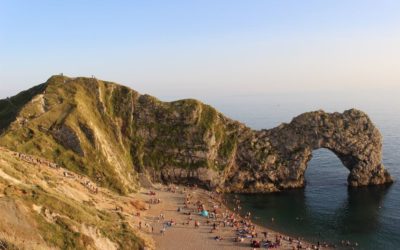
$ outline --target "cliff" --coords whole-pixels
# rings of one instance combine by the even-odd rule
[[[70,78],[62,76],[53,76],[47,82],[9,99],[0,101],[0,144],[13,150],[40,156],[49,159],[70,170],[88,176],[97,184],[124,193],[136,190],[142,181],[173,183],[194,183],[210,189],[218,189],[225,192],[271,192],[304,186],[304,173],[313,150],[320,148],[328,148],[336,154],[350,171],[348,181],[350,186],[357,186],[390,183],[392,179],[381,163],[382,138],[378,130],[365,113],[357,110],[349,110],[342,113],[327,113],[320,111],[306,113],[294,118],[292,122],[269,130],[255,131],[238,122],[228,118],[211,107],[196,100],[189,99],[172,102],[163,102],[148,95],[142,95],[126,87],[113,83],[90,78]]]

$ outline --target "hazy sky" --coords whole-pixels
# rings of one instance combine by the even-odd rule
[[[55,1],[55,0],[0,1],[0,98],[12,95],[35,84],[43,82],[53,74],[63,73],[72,76],[92,76],[125,84],[143,93],[148,93],[161,97],[199,97],[209,95],[229,95],[340,90],[353,92],[400,89],[400,1],[335,0],[315,1],[253,0],[171,1]]]

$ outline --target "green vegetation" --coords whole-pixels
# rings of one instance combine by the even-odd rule
[[[233,135],[226,136],[225,140],[223,140],[221,145],[220,148],[219,153],[222,158],[229,158],[233,152],[237,144],[237,135],[235,134],[231,134]]]
[[[0,178],[0,190],[2,190],[2,195],[19,204],[24,204],[24,216],[33,219],[37,232],[49,246],[61,249],[92,249],[95,247],[94,240],[85,233],[83,227],[88,228],[94,228],[94,233],[98,234],[98,237],[105,237],[118,245],[119,249],[142,249],[144,245],[144,241],[136,235],[131,226],[128,225],[124,216],[120,214],[110,212],[106,210],[99,210],[91,201],[83,202],[73,199],[63,193],[58,187],[65,186],[65,184],[51,185],[57,179],[54,175],[47,172],[37,171],[38,166],[32,167],[29,163],[22,162],[17,159],[2,153],[0,155],[2,164],[0,169],[7,174],[21,181],[21,185],[9,185],[4,179]],[[1,241],[11,249],[15,249],[12,244]],[[40,209],[36,211],[28,211],[34,206]],[[32,181],[30,185],[25,184],[26,181]],[[41,186],[44,180],[48,185]],[[32,183],[40,183],[39,185]]]
[[[237,143],[237,124],[224,117],[213,108],[196,100],[188,99],[171,102],[163,102],[149,95],[141,95],[126,87],[113,83],[90,78],[70,78],[62,76],[53,76],[46,83],[12,99],[19,100],[18,119],[27,121],[11,127],[5,123],[8,130],[1,135],[0,144],[14,150],[44,157],[49,159],[68,169],[88,176],[99,185],[109,188],[120,193],[128,193],[138,189],[137,173],[145,173],[149,167],[158,170],[166,166],[173,166],[190,169],[208,167],[218,170],[223,170],[232,157]],[[3,99],[0,103],[0,115],[7,116],[11,106],[5,104]],[[38,93],[43,93],[42,102],[28,102]],[[211,154],[215,158],[209,159],[205,158]],[[55,132],[64,134],[56,137]]]
[[[102,234],[117,243],[119,249],[143,249],[143,244],[144,246],[143,240],[136,235],[132,231],[129,226],[126,222],[122,222],[120,223],[116,223],[109,228],[106,228],[102,230]]]
[[[210,106],[208,105],[203,105],[202,108],[201,116],[199,120],[199,126],[204,129],[206,130],[211,129],[213,125],[214,125],[218,115],[216,110]]]
[[[36,218],[38,222],[40,231],[42,236],[46,242],[51,245],[57,247],[61,249],[81,249],[83,250],[88,248],[88,246],[94,246],[93,240],[86,235],[75,232],[71,229],[72,223],[68,220],[64,218],[57,217],[54,223],[49,223],[41,216],[37,214]]]
[[[210,106],[193,99],[188,99],[171,102],[163,102],[149,95],[142,95],[124,86],[91,78],[70,78],[62,76],[53,76],[46,82],[7,100],[0,100],[0,130],[4,130],[0,137],[0,146],[4,146],[18,152],[40,156],[48,159],[67,169],[89,177],[98,185],[105,187],[120,194],[138,191],[138,173],[158,171],[165,167],[178,167],[188,169],[207,167],[221,172],[233,161],[238,141],[238,123],[225,117]],[[115,214],[97,210],[92,201],[78,202],[47,191],[43,186],[34,186],[22,200],[30,205],[42,206],[42,211],[34,217],[43,236],[50,245],[64,249],[87,249],[94,244],[92,239],[78,232],[75,228],[85,225],[98,228],[103,236],[108,238],[122,248],[137,249],[143,244],[123,218]],[[43,175],[47,187],[56,188],[58,183],[49,176]],[[51,223],[43,214],[48,210],[63,216],[56,216]],[[6,188],[5,195],[17,199],[18,195],[13,188]],[[13,171],[12,175],[22,177],[23,172]]]

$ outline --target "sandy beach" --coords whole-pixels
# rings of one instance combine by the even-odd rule
[[[273,249],[296,249],[300,242],[296,239],[289,240],[290,237],[266,228],[255,225],[255,231],[258,235],[253,238],[244,238],[242,242],[234,242],[237,237],[237,229],[231,225],[224,225],[222,215],[229,214],[239,220],[244,220],[236,214],[232,215],[232,211],[228,210],[225,205],[221,203],[219,196],[213,193],[197,188],[176,187],[171,189],[164,186],[159,186],[154,189],[143,189],[139,196],[149,204],[149,208],[142,216],[143,222],[138,226],[142,232],[144,232],[153,238],[155,242],[156,249],[170,250],[183,249],[199,250],[204,249],[253,249],[250,243],[256,240],[261,242],[261,248],[266,248],[262,246],[262,242],[269,241],[274,244],[278,238],[280,242],[279,246],[275,246]],[[206,210],[211,211],[216,207],[219,214],[217,219],[201,216],[198,211],[198,204],[202,204]],[[312,243],[301,241],[302,249],[313,249]],[[189,203],[185,209],[185,202],[188,196]],[[150,204],[152,198],[154,203],[159,200],[159,204]],[[200,224],[196,229],[195,225],[195,221]],[[268,232],[265,240],[263,232]],[[216,224],[217,229],[212,231]],[[172,226],[167,224],[172,221]],[[221,240],[215,239],[220,236]]]

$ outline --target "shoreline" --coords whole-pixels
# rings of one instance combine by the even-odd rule
[[[256,220],[242,217],[239,212],[231,210],[228,205],[222,194],[217,193],[198,188],[171,185],[167,186],[158,184],[155,188],[143,189],[141,193],[142,199],[149,205],[149,209],[145,213],[145,218],[146,234],[154,239],[156,249],[239,249],[253,249],[255,245],[250,245],[254,240],[260,244],[260,249],[266,249],[267,244],[274,249],[298,249],[298,245],[305,249],[317,249],[315,244],[298,237],[294,237],[263,226],[256,223]],[[208,211],[210,215],[216,214],[216,218],[204,217],[198,214],[200,207]],[[150,199],[160,199],[160,203],[156,204],[148,204]],[[318,249],[331,249],[331,247],[321,245]],[[155,195],[148,195],[153,191]],[[264,232],[268,232],[266,236]]]
[[[307,245],[311,246],[315,246],[318,244],[310,240],[306,239],[303,237],[293,235],[295,234],[290,234],[281,232],[277,229],[273,229],[272,227],[262,225],[262,223],[255,218],[250,219],[254,224],[258,225],[259,228],[263,228],[274,234],[279,234],[287,238],[291,238],[304,243]],[[338,246],[329,243],[325,241],[321,240],[320,242],[321,244],[319,249],[331,249],[338,248]],[[237,216],[244,217],[239,213],[241,212],[233,211],[229,207],[228,203],[229,203],[224,197],[223,199],[225,208],[226,207],[231,211],[237,214],[239,215]]]

